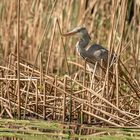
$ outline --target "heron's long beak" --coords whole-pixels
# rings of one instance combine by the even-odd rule
[[[74,30],[72,31],[71,31],[67,33],[62,33],[62,36],[70,36],[76,34],[77,32],[78,31]]]

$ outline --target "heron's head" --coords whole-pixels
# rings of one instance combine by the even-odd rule
[[[77,27],[75,28],[71,31],[67,33],[62,34],[63,36],[67,36],[76,35],[81,38],[85,38],[85,37],[89,39],[90,40],[91,39],[86,28],[84,27]]]

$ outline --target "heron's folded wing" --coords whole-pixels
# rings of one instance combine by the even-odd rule
[[[102,61],[100,60],[107,61],[108,59],[108,51],[105,49],[98,49],[100,50],[96,50],[93,54],[93,55],[97,61]]]

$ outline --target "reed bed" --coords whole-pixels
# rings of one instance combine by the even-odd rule
[[[87,0],[80,1],[74,0],[62,0],[58,1],[46,0],[24,0],[19,3],[15,0],[7,1],[2,0],[0,3],[0,18],[1,22],[0,27],[0,58],[0,117],[21,118],[40,118],[50,120],[57,120],[65,122],[70,122],[83,124],[83,123],[121,127],[127,126],[135,127],[139,127],[140,109],[140,66],[139,46],[140,40],[140,7],[139,1],[125,0],[121,1],[121,0],[116,1],[106,0],[107,1],[95,0],[91,1]],[[113,71],[109,72],[109,68],[98,71],[95,64],[94,72],[90,72],[85,65],[88,63],[78,56],[75,50],[76,39],[75,37],[67,38],[62,37],[60,34],[77,26],[86,26],[90,34],[92,39],[91,43],[98,43],[107,48],[112,52],[116,53],[117,59],[113,66]]]

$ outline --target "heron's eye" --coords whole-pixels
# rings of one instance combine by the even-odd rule
[[[77,32],[81,32],[81,29],[78,29]]]

